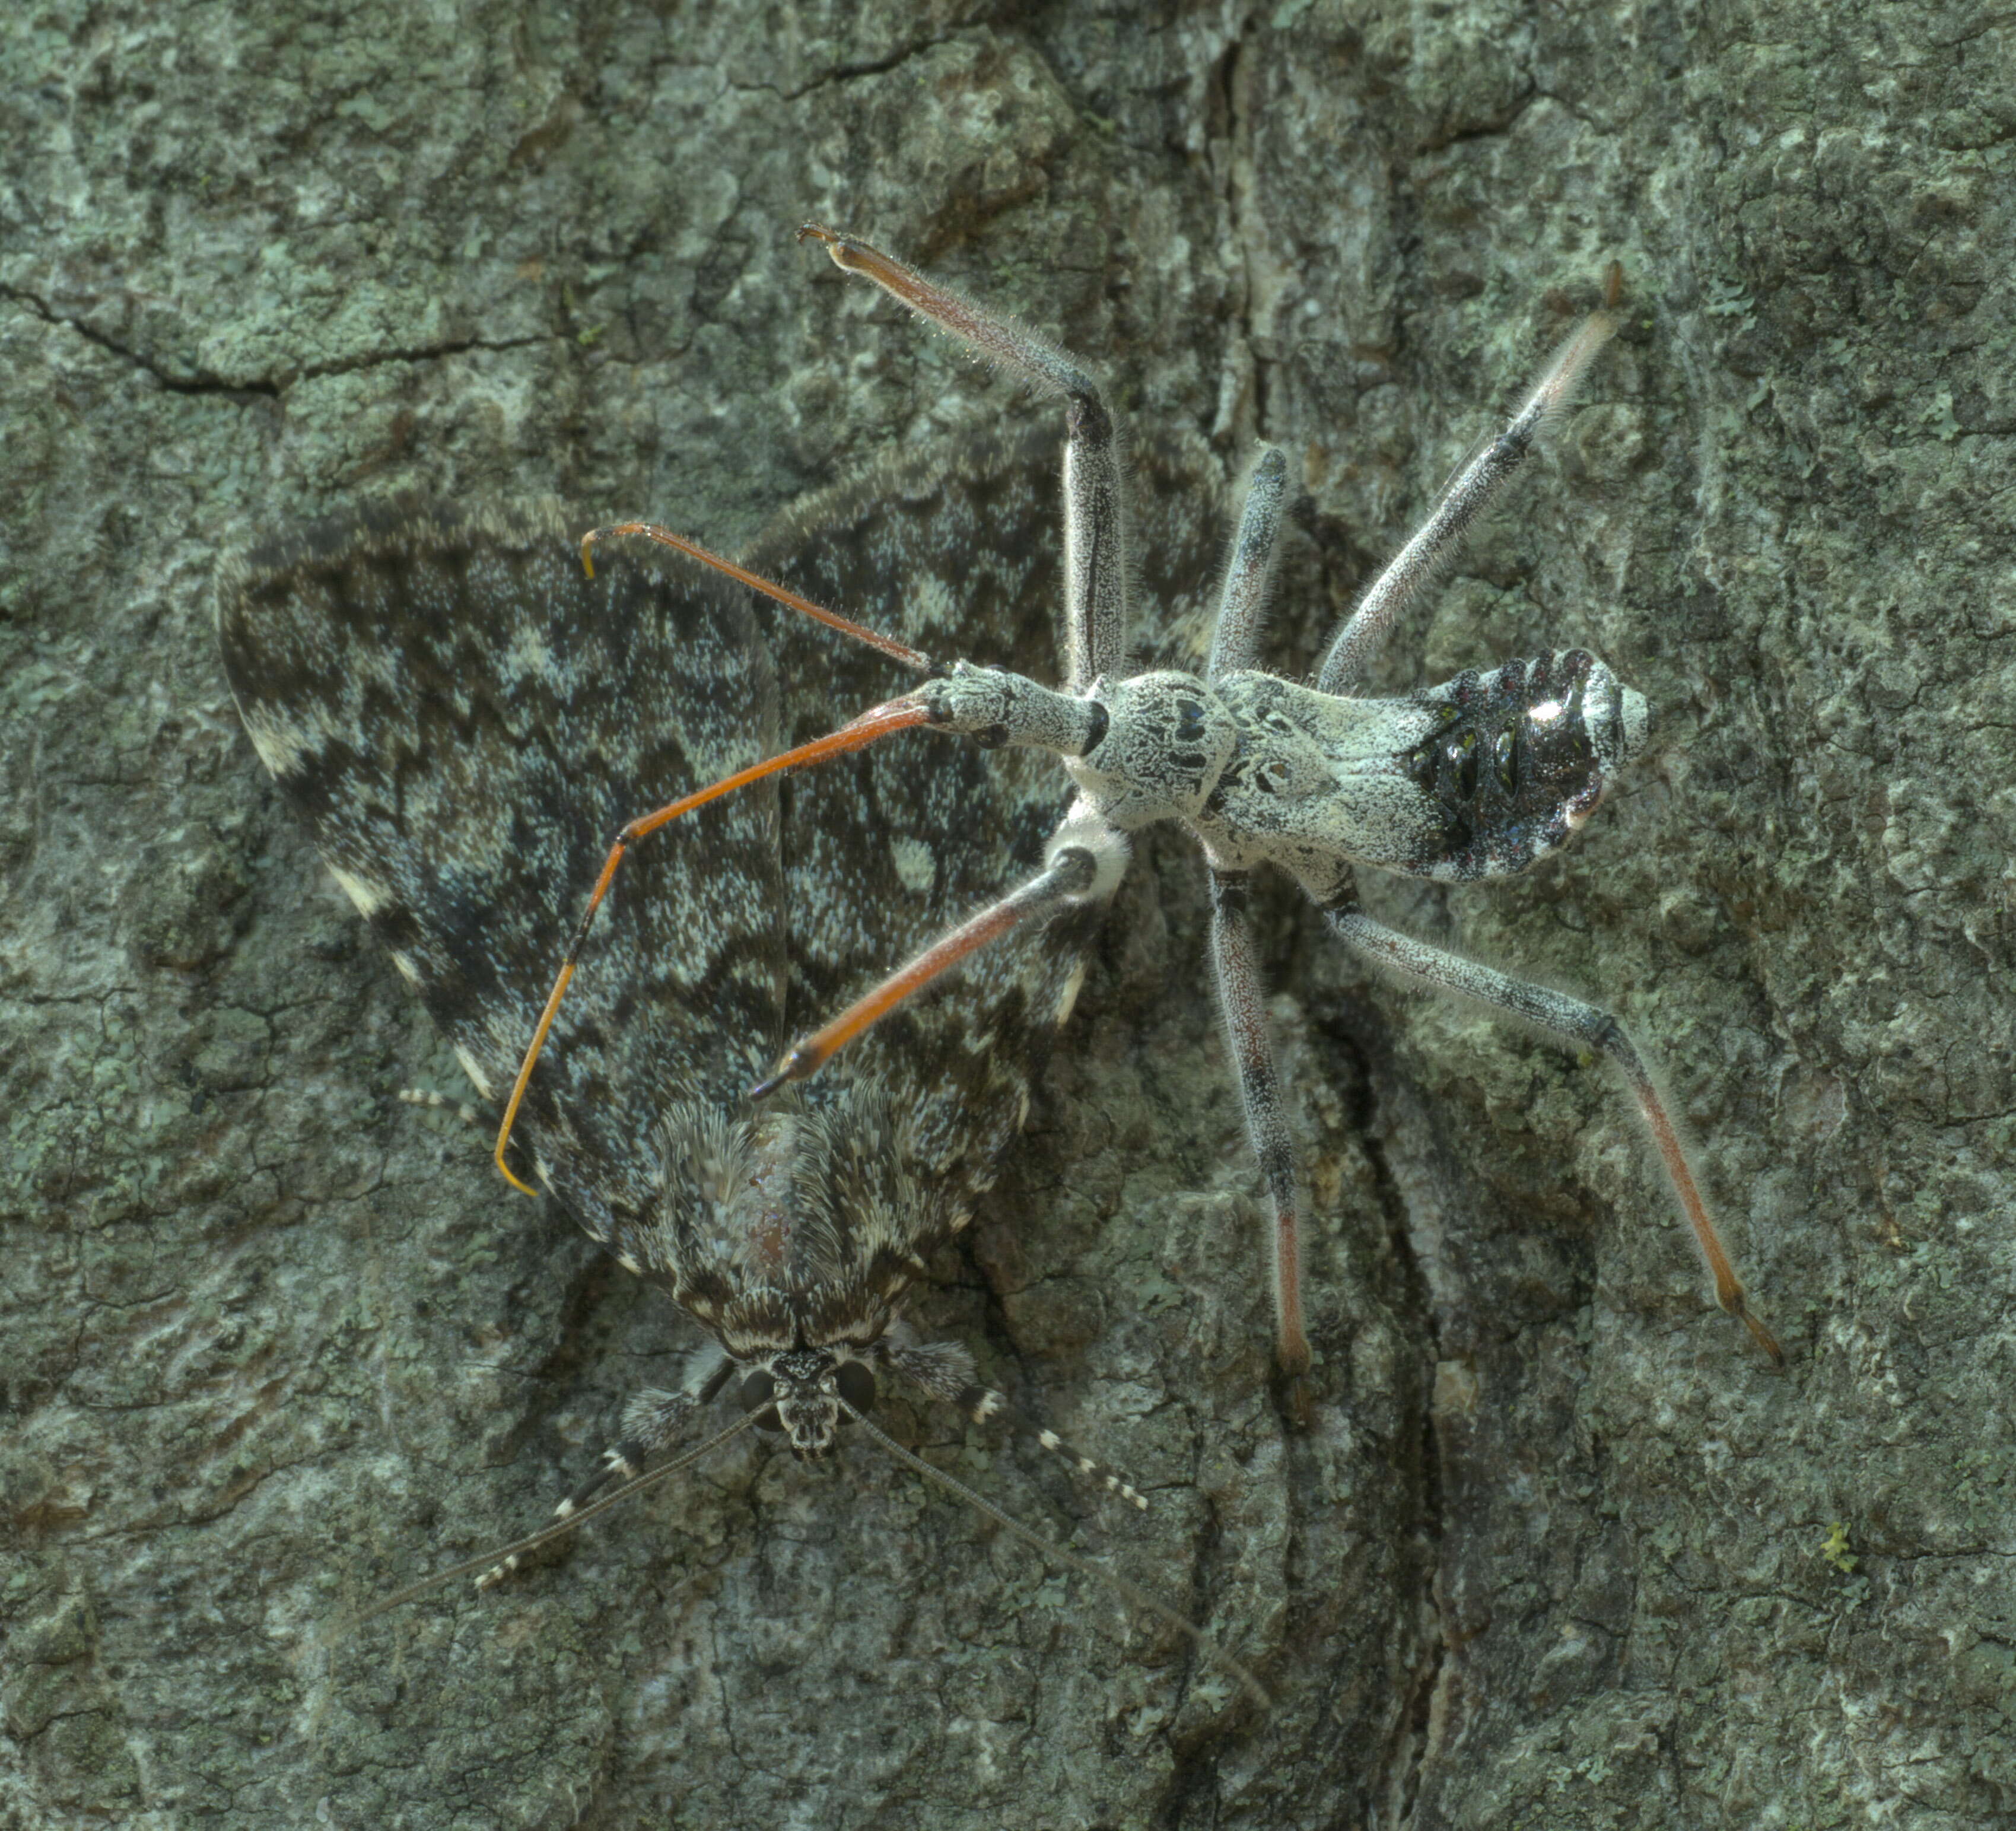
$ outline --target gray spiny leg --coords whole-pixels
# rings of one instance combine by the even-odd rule
[[[916,1343],[905,1328],[892,1328],[882,1346],[882,1361],[929,1397],[951,1405],[975,1425],[1001,1424],[1017,1433],[1033,1436],[1040,1446],[1068,1464],[1079,1478],[1098,1483],[1142,1511],[1148,1506],[1145,1497],[1111,1468],[1084,1454],[1053,1432],[1023,1417],[1003,1394],[978,1382],[974,1357],[963,1345],[952,1342]]]
[[[1759,1346],[1777,1362],[1784,1358],[1779,1345],[1748,1306],[1746,1294],[1712,1226],[1667,1112],[1641,1056],[1615,1017],[1604,1010],[1553,989],[1514,979],[1498,971],[1395,932],[1358,911],[1354,896],[1346,906],[1326,909],[1325,918],[1334,932],[1365,957],[1432,987],[1455,992],[1527,1020],[1546,1032],[1604,1056],[1618,1069],[1636,1100],[1691,1225],[1723,1309],[1743,1322]]]
[[[555,1520],[567,1520],[611,1483],[628,1480],[639,1472],[647,1462],[683,1436],[704,1407],[719,1394],[736,1364],[716,1343],[710,1343],[695,1352],[687,1368],[686,1384],[677,1392],[646,1388],[633,1395],[625,1404],[618,1441],[603,1453],[603,1469],[554,1506]],[[479,1590],[494,1586],[520,1568],[520,1558],[513,1554],[492,1566],[477,1579]]]
[[[918,723],[982,744],[1044,748],[1059,756],[1078,795],[1053,845],[1081,846],[1100,863],[1087,903],[1107,896],[1125,858],[1124,835],[1161,820],[1177,820],[1199,842],[1213,874],[1213,952],[1227,1031],[1274,1213],[1279,1360],[1293,1374],[1307,1361],[1298,1286],[1294,1166],[1243,905],[1247,877],[1269,863],[1294,878],[1351,943],[1432,984],[1468,993],[1607,1054],[1630,1082],[1722,1302],[1775,1361],[1778,1346],[1751,1312],[1644,1065],[1613,1019],[1593,1007],[1360,925],[1351,887],[1357,863],[1445,882],[1517,874],[1567,842],[1646,740],[1646,701],[1586,651],[1554,651],[1384,700],[1346,695],[1399,613],[1446,564],[1468,524],[1502,494],[1617,327],[1614,310],[1595,311],[1554,355],[1503,431],[1457,472],[1423,525],[1373,582],[1333,643],[1314,687],[1256,667],[1269,564],[1287,493],[1286,460],[1269,452],[1256,464],[1226,573],[1208,673],[1117,672],[1125,617],[1122,517],[1109,481],[1117,442],[1096,390],[1073,359],[848,236],[808,227],[844,269],[869,278],[982,355],[1006,362],[1067,403],[1065,687],[1056,690],[1009,670],[959,662],[835,734],[851,747]],[[812,1071],[840,1045],[997,933],[1028,886],[930,949],[785,1058],[765,1089]],[[733,576],[803,611],[791,593],[737,571]]]
[[[1213,871],[1210,874],[1211,896],[1211,943],[1217,994],[1229,1048],[1239,1079],[1249,1138],[1265,1186],[1271,1213],[1270,1250],[1276,1324],[1276,1361],[1291,1382],[1291,1400],[1299,1415],[1306,1415],[1309,1403],[1302,1381],[1311,1361],[1302,1310],[1299,1188],[1295,1146],[1285,1115],[1248,914],[1251,881],[1245,874]]]
[[[1311,1356],[1302,1314],[1299,1187],[1294,1140],[1286,1119],[1248,914],[1251,882],[1247,874],[1212,870],[1211,944],[1216,990],[1229,1050],[1239,1079],[1249,1137],[1267,1191],[1270,1211],[1270,1260],[1276,1326],[1276,1361],[1291,1382],[1291,1403],[1305,1423],[1310,1405],[1305,1379]],[[1206,676],[1211,681],[1255,665],[1280,521],[1287,499],[1286,455],[1270,446],[1255,465],[1227,564]]]
[[[1256,666],[1280,520],[1288,498],[1287,456],[1277,446],[1262,449],[1250,477],[1240,518],[1228,559],[1206,673],[1210,681]]]
[[[841,270],[866,277],[920,315],[989,360],[1003,363],[1041,390],[1066,400],[1067,439],[1064,468],[1064,492],[1066,678],[1068,690],[1082,693],[1096,678],[1121,667],[1129,626],[1127,516],[1121,442],[1116,422],[1094,377],[1066,352],[1025,329],[931,283],[913,270],[855,238],[809,223],[799,230],[799,240],[818,240]]]
[[[1369,586],[1334,642],[1318,676],[1317,685],[1324,693],[1341,693],[1355,684],[1399,614],[1453,557],[1470,524],[1498,497],[1535,450],[1544,427],[1565,409],[1593,360],[1615,333],[1618,321],[1613,310],[1592,314],[1561,347],[1508,424],[1456,472],[1427,519]]]

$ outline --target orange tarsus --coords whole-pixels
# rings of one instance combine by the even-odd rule
[[[1642,1110],[1713,1281],[1719,1307],[1743,1322],[1755,1343],[1780,1368],[1786,1364],[1784,1351],[1773,1335],[1748,1306],[1744,1287],[1737,1275],[1698,1190],[1670,1120],[1648,1084],[1635,1087]]]

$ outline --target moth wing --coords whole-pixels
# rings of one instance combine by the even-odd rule
[[[475,512],[409,501],[295,533],[228,564],[219,583],[218,631],[228,678],[254,744],[342,885],[421,996],[480,1091],[501,1108],[614,832],[627,821],[776,749],[779,705],[772,658],[743,591],[661,565],[646,550],[603,551],[592,582],[583,573],[577,525],[551,505]],[[673,823],[632,850],[615,882],[529,1088],[518,1132],[538,1169],[590,1233],[609,1239],[614,1210],[639,1211],[653,1190],[653,1130],[672,1098],[721,1107],[737,1099],[785,1040],[786,899],[775,784],[763,784]]]
[[[789,780],[781,793],[782,849],[792,910],[788,1015],[794,1036],[814,1029],[945,932],[1037,871],[1071,793],[1057,759],[1030,749],[982,750],[965,740],[918,732]],[[896,454],[856,479],[803,500],[779,518],[743,557],[754,570],[945,660],[969,658],[1053,682],[1059,676],[1063,542],[1060,441],[1046,430]],[[1029,1090],[1081,985],[1103,909],[1088,904],[1014,931],[849,1045],[839,1059],[887,1086],[907,1126],[905,1147],[920,1172],[944,1180],[956,1228],[1026,1112]],[[1136,462],[1135,538],[1146,587],[1178,616],[1212,592],[1222,539],[1214,466],[1200,447],[1157,447]],[[911,683],[875,652],[776,608],[772,624],[787,744],[805,741]]]

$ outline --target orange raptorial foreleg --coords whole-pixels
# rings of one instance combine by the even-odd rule
[[[883,737],[930,723],[930,714],[921,703],[904,698],[873,708],[823,737],[748,767],[626,824],[614,838],[529,1044],[508,1101],[496,1141],[494,1159],[499,1171],[513,1186],[528,1195],[537,1193],[512,1172],[506,1160],[506,1151],[533,1070],[576,968],[594,918],[629,847],[682,815],[763,778],[864,748]]]
[[[589,577],[593,578],[592,548],[597,541],[632,535],[642,535],[682,553],[735,581],[862,643],[916,672],[934,676],[945,671],[931,657],[841,615],[660,525],[635,521],[589,531],[581,539],[581,551],[583,565]]]
[[[1079,845],[1060,845],[1042,871],[1011,893],[959,926],[786,1054],[772,1075],[751,1090],[751,1099],[761,1099],[787,1083],[814,1075],[840,1049],[931,982],[1023,921],[1090,890],[1099,868],[1093,853]]]

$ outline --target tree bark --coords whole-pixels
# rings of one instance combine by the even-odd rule
[[[27,0],[0,23],[0,1108],[5,1556],[0,1825],[1978,1827],[2016,1813],[2011,1426],[2016,49],[1981,2],[106,7]],[[417,1112],[394,1096],[414,1083],[465,1096],[452,1058],[287,820],[225,693],[210,630],[219,555],[284,523],[407,488],[469,499],[553,494],[733,546],[781,506],[897,442],[1057,415],[846,286],[790,231],[805,217],[840,222],[1053,334],[1107,377],[1137,438],[1201,437],[1235,480],[1257,438],[1286,446],[1300,495],[1275,596],[1269,664],[1302,675],[1356,591],[1621,263],[1626,321],[1553,459],[1478,529],[1443,589],[1402,626],[1376,683],[1397,689],[1514,655],[1587,647],[1654,708],[1651,750],[1565,854],[1507,884],[1363,885],[1376,914],[1615,1011],[1661,1071],[1755,1299],[1790,1364],[1774,1375],[1709,1301],[1653,1153],[1619,1088],[1488,1015],[1368,979],[1285,888],[1262,899],[1262,944],[1311,1209],[1314,1421],[1297,1428],[1270,1380],[1260,1198],[1205,973],[1201,861],[1177,833],[1141,848],[1028,1135],[920,1320],[975,1345],[988,1377],[1153,1493],[1143,1521],[956,1419],[920,1412],[918,1447],[1020,1516],[1156,1587],[1262,1674],[1262,1714],[1157,1630],[858,1444],[823,1475],[751,1444],[596,1525],[558,1562],[482,1597],[448,1588],[329,1643],[332,1628],[375,1596],[534,1525],[591,1465],[623,1399],[694,1338],[565,1219],[510,1198],[488,1166],[485,1130]],[[1143,654],[1201,661],[1208,629],[1165,603],[1140,608]]]

